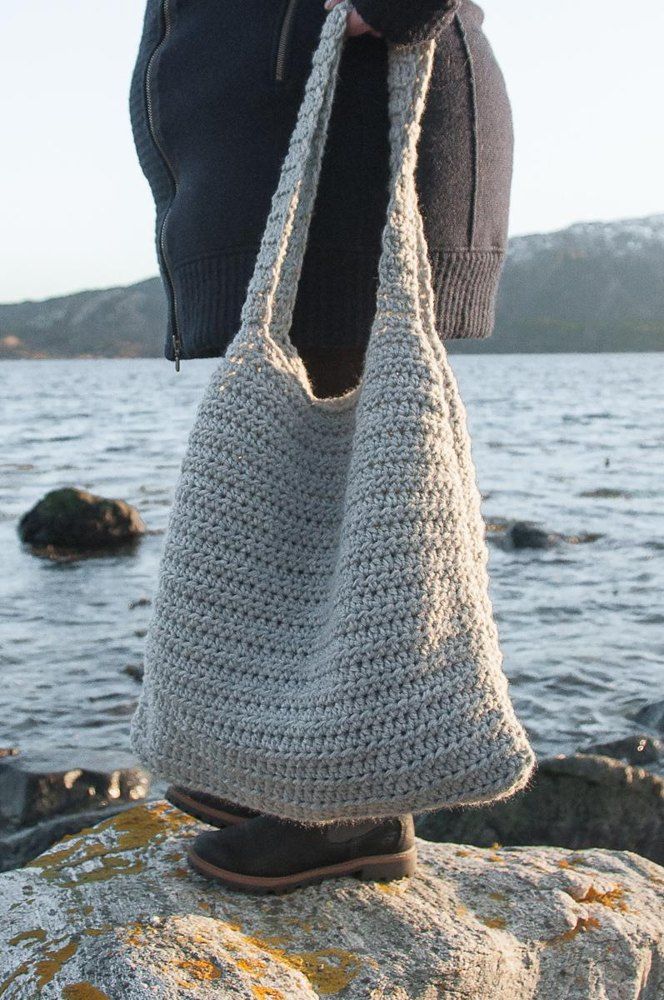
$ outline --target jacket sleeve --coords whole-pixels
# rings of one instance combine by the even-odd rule
[[[432,38],[453,19],[455,13],[461,4],[461,0],[353,0],[353,6],[370,27],[381,33],[387,41],[397,44],[409,44],[423,42]]]

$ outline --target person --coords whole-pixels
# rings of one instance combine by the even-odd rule
[[[442,340],[488,337],[493,330],[496,296],[506,248],[513,147],[511,112],[503,78],[482,28],[483,12],[472,0],[356,0],[347,17],[347,39],[342,56],[325,153],[290,335],[317,396],[340,396],[359,381],[375,307],[381,236],[387,209],[389,170],[387,63],[389,45],[416,44],[435,38],[434,64],[418,150],[417,185],[433,279],[436,328]],[[240,325],[240,314],[323,19],[340,0],[296,0],[147,0],[143,31],[131,85],[130,114],[138,158],[152,191],[156,209],[156,248],[168,306],[165,356],[179,369],[182,360],[222,356]],[[201,789],[171,787],[166,795],[173,804],[216,828],[197,837],[189,856],[193,867],[205,876],[248,891],[282,891],[325,878],[352,874],[367,878],[391,879],[413,874],[415,863],[413,816],[301,826],[215,798]]]

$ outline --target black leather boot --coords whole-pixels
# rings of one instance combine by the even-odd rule
[[[205,793],[177,786],[168,786],[164,797],[173,805],[182,811],[208,824],[219,828],[223,828],[240,824],[259,815],[254,811],[246,809],[230,802]]]
[[[348,821],[312,826],[303,826],[268,816],[260,816],[245,823],[216,832],[211,831],[200,834],[189,849],[189,863],[198,873],[232,888],[256,893],[283,892],[331,878],[354,876],[366,880],[389,881],[412,875],[417,867],[413,819],[409,814],[382,820]]]

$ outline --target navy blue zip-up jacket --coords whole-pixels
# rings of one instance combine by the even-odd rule
[[[365,346],[374,310],[380,240],[386,210],[388,177],[387,45],[437,37],[436,56],[419,151],[418,186],[433,273],[438,331],[443,338],[488,336],[493,326],[496,292],[505,252],[512,155],[511,116],[503,80],[482,29],[482,10],[469,0],[356,0],[356,9],[383,37],[361,36],[346,43],[291,335],[298,349]],[[143,33],[131,85],[130,106],[136,149],[155,200],[157,254],[169,306],[165,354],[171,359],[219,356],[238,329],[241,309],[325,12],[320,0],[147,0]]]

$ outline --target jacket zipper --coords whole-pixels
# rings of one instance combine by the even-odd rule
[[[285,71],[291,33],[298,0],[287,0],[280,31],[277,50],[275,69],[275,78],[277,82],[282,83],[285,79]]]
[[[151,92],[151,80],[154,63],[162,47],[170,35],[171,28],[170,7],[170,0],[160,0],[162,21],[164,30],[159,43],[153,51],[149,59],[146,70],[146,104],[147,122],[151,137],[162,158],[170,177],[175,195],[176,183],[175,173],[159,139],[155,125]],[[176,373],[180,371],[181,350],[182,346],[181,339],[177,325],[177,303],[174,283],[172,278],[171,269],[166,250],[165,237],[166,225],[170,211],[170,204],[163,217],[158,236],[158,241],[162,257],[169,296],[171,301],[171,309],[173,326],[172,333],[172,340]]]

